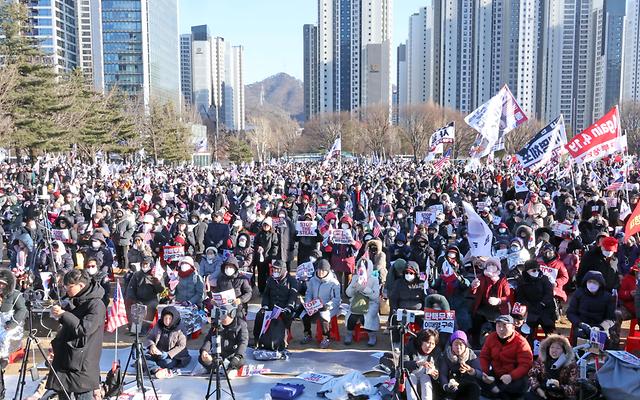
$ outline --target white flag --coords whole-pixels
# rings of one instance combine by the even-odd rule
[[[477,131],[478,135],[471,149],[470,154],[472,158],[480,158],[486,156],[493,151],[494,146],[509,132],[524,122],[528,119],[507,86],[505,84],[498,93],[488,101],[480,106],[465,118],[465,122]]]
[[[631,214],[632,211],[628,204],[623,200],[620,207],[619,220],[624,221],[624,220],[627,216]]]
[[[338,158],[341,154],[341,139],[339,136],[334,142],[332,146],[328,152],[325,157],[325,162],[326,162],[333,158]]]
[[[515,179],[514,184],[516,193],[526,192],[529,191],[529,190],[525,182],[518,176],[516,176]]]
[[[431,152],[437,145],[445,144],[454,143],[455,137],[455,122],[451,122],[443,127],[437,130],[431,135],[429,143],[429,148]],[[439,152],[442,153],[442,151]]]
[[[468,218],[468,239],[470,247],[470,252],[472,256],[485,256],[490,257],[492,254],[492,249],[493,233],[489,227],[476,212],[471,204],[463,201],[462,203]]]

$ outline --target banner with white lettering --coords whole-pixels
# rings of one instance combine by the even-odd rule
[[[626,136],[622,135],[620,124],[620,118],[618,106],[614,106],[610,111],[592,125],[576,136],[564,146],[577,164],[594,161],[616,152],[625,150],[627,144],[626,140]]]
[[[311,237],[317,235],[317,221],[296,221],[296,227],[297,235],[300,237]]]
[[[550,162],[557,164],[559,160],[558,156],[566,152],[564,146],[567,142],[566,132],[564,122],[563,115],[561,114],[533,137],[516,155],[519,162],[524,168],[528,168],[534,170],[545,166]]]
[[[444,333],[453,333],[455,324],[455,310],[448,311],[444,311],[431,309],[425,309],[424,319],[423,326],[424,329],[431,328],[439,332]]]

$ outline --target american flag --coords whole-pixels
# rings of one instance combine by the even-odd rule
[[[440,173],[442,169],[445,165],[449,163],[451,156],[452,151],[453,150],[449,149],[443,154],[443,157],[436,161],[433,165],[436,173]]]
[[[382,228],[381,226],[375,217],[375,215],[371,211],[369,218],[369,222],[370,228],[372,231],[372,233],[375,238],[379,238],[381,236],[382,232]]]
[[[621,174],[621,175],[607,186],[606,190],[609,191],[617,191],[622,189],[624,185],[625,181],[625,179],[624,174]]]
[[[128,324],[128,320],[127,316],[123,297],[119,281],[117,281],[116,289],[115,291],[112,305],[108,308],[107,317],[106,330],[109,332],[113,332],[119,327]]]

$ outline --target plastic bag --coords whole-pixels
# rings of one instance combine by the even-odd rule
[[[604,364],[597,372],[597,378],[602,390],[602,394],[608,399],[640,400],[640,359],[624,351],[608,351],[609,356]],[[619,384],[624,381],[623,385]]]

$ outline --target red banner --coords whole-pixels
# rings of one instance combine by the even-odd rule
[[[628,238],[637,233],[640,232],[640,201],[636,206],[634,211],[630,216],[626,224],[624,232],[625,232],[624,241],[626,242]]]
[[[614,106],[609,112],[592,125],[576,136],[565,145],[565,147],[576,163],[583,163],[599,159],[605,156],[624,149],[621,138],[620,118],[619,113],[618,106]]]

